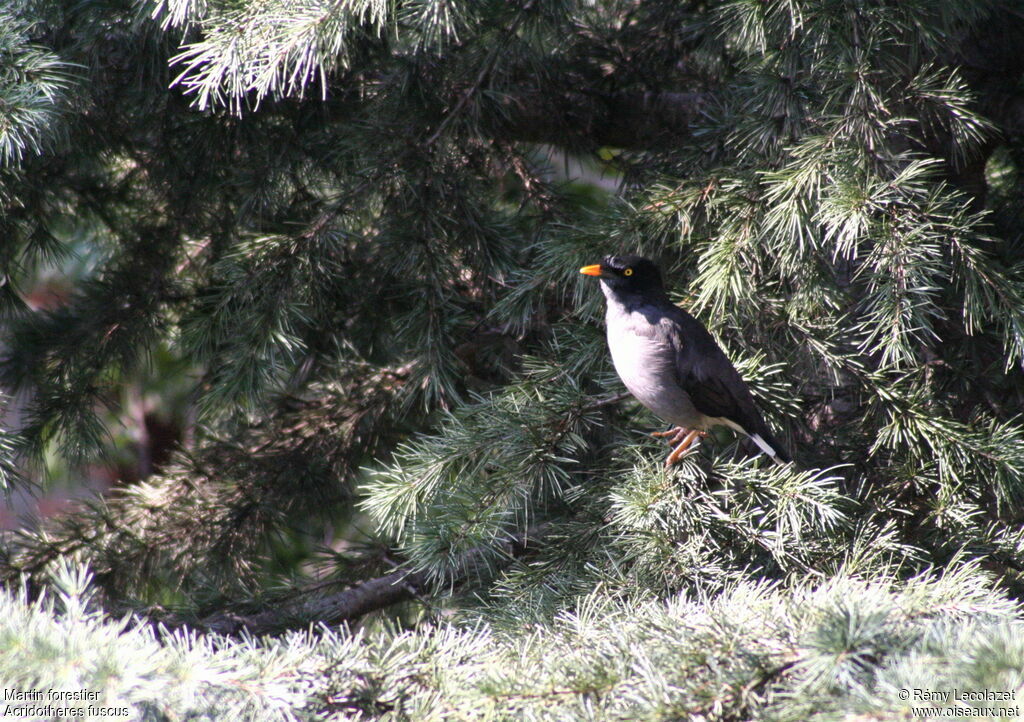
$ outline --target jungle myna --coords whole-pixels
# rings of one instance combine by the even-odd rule
[[[704,326],[689,314],[672,303],[664,289],[660,271],[652,261],[636,255],[607,256],[601,263],[580,268],[582,274],[599,277],[607,303],[607,339],[615,369],[626,387],[638,401],[676,428],[654,435],[670,437],[674,448],[666,460],[667,467],[678,460],[698,436],[706,436],[706,430],[716,425],[725,425],[747,436],[766,454],[779,464],[791,460],[785,449],[773,436],[756,406],[746,383]]]

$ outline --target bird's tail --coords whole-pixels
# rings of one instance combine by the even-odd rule
[[[760,433],[754,433],[747,435],[759,448],[777,464],[782,465],[792,460],[791,456],[786,449],[767,429],[763,429]]]

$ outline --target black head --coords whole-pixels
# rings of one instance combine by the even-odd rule
[[[618,294],[660,294],[664,292],[662,279],[658,267],[649,259],[631,254],[608,256],[601,263],[579,269],[582,274],[599,277],[606,286]]]

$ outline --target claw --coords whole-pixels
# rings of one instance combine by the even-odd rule
[[[707,437],[707,432],[699,430],[692,430],[681,426],[677,426],[669,430],[658,432],[652,432],[650,435],[657,438],[664,438],[671,437],[668,442],[674,446],[678,444],[692,432],[701,438]]]
[[[665,438],[670,437],[669,442],[672,446],[677,444],[691,431],[681,426],[677,426],[669,430],[660,432],[654,432],[650,435],[657,438]]]
[[[685,436],[682,440],[673,450],[666,459],[665,467],[668,468],[675,464],[691,446],[695,439],[705,437],[707,433],[699,430],[692,430],[687,432],[684,429]],[[673,443],[678,439],[679,433],[673,439]]]

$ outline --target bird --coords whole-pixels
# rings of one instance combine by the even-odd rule
[[[755,403],[747,384],[705,327],[689,313],[672,303],[665,289],[660,270],[654,262],[637,254],[607,256],[600,263],[582,267],[579,273],[598,278],[606,300],[607,342],[616,372],[630,393],[643,405],[675,428],[651,435],[658,437],[668,437],[673,448],[665,463],[666,469],[677,462],[698,437],[703,437],[710,428],[723,424],[746,436],[763,452],[779,465],[791,461],[789,452],[773,435]]]

